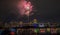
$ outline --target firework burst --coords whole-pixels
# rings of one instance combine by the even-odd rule
[[[24,15],[29,16],[29,15],[32,11],[33,7],[30,1],[23,0],[19,1],[18,6],[18,7],[20,15]]]

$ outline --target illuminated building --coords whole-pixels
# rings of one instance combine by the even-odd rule
[[[11,28],[10,31],[10,35],[15,35],[16,33],[16,29]]]
[[[35,19],[34,18],[33,23],[37,23],[37,19]]]
[[[23,22],[21,20],[19,23],[19,27],[23,27]]]
[[[33,27],[36,28],[38,27],[38,24],[32,24]]]
[[[37,19],[34,19],[32,25],[35,29],[36,28],[38,27]]]
[[[39,23],[39,27],[45,27],[45,24],[43,23]]]
[[[55,33],[57,33],[57,28],[52,28],[50,29],[52,34]]]
[[[39,29],[34,29],[34,32],[37,33],[39,32]]]
[[[32,24],[32,22],[29,22],[29,26],[33,25]]]
[[[60,28],[57,28],[57,33],[60,33]]]
[[[50,32],[50,28],[47,28],[47,32]]]
[[[40,28],[40,31],[38,32],[42,33],[46,33],[46,29],[44,28]]]
[[[17,35],[22,35],[22,33],[24,30],[20,28],[18,29],[17,30]]]

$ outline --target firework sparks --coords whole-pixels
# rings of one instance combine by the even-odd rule
[[[21,0],[18,4],[19,13],[22,15],[27,15],[28,16],[32,11],[32,7],[33,7],[31,3],[32,2],[28,2],[24,0]]]

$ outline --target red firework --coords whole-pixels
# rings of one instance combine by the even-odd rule
[[[32,11],[32,7],[33,7],[31,3],[32,2],[28,2],[24,0],[21,0],[18,4],[18,8],[21,15],[25,15],[29,16],[29,15]]]

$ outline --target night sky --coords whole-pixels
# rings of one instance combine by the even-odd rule
[[[60,21],[60,4],[59,0],[30,0],[34,7],[34,10],[37,10],[33,13],[35,14],[29,17],[31,18],[28,19],[33,20],[31,19],[36,18],[41,21],[53,20],[54,21]],[[17,4],[19,0],[1,0],[0,3],[0,21],[4,21],[5,22],[15,20],[16,21],[20,21],[18,20],[26,21],[24,20],[28,21],[27,18],[29,18],[25,16],[23,17],[18,13]]]

